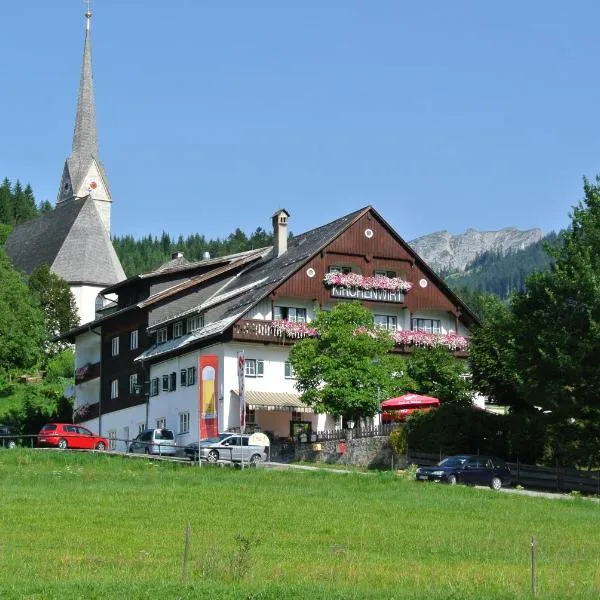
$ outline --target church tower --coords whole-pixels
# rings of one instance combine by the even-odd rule
[[[66,159],[57,198],[57,207],[62,203],[73,199],[89,197],[93,199],[104,226],[109,236],[111,231],[111,209],[112,199],[104,167],[99,159],[92,71],[90,32],[90,22],[92,14],[88,7],[85,16],[86,20],[85,39],[77,108],[71,155]]]

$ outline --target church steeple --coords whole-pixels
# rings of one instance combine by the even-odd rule
[[[111,197],[107,179],[103,166],[99,158],[98,149],[91,53],[90,27],[91,13],[88,1],[88,7],[85,14],[86,22],[84,47],[75,124],[72,147],[71,156],[66,160],[56,203],[91,196],[94,200],[107,232],[110,236],[110,227]]]

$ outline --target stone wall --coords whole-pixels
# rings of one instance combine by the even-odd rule
[[[404,457],[394,456],[387,436],[376,436],[355,439],[326,441],[315,443],[296,443],[295,448],[295,459],[304,461],[377,468],[392,468],[392,456],[394,468],[403,467],[405,462]]]

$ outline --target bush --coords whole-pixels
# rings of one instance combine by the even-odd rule
[[[405,426],[400,426],[394,430],[390,433],[389,438],[390,445],[395,454],[400,455],[406,454],[408,445],[408,440],[407,431]]]
[[[445,454],[466,453],[477,453],[507,456],[508,450],[506,427],[506,419],[502,416],[493,414],[472,406],[465,406],[452,403],[447,403],[434,410],[426,412],[417,411],[407,419],[407,430],[408,446],[410,450],[426,452],[441,452]]]

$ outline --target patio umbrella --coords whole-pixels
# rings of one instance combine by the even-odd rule
[[[409,394],[405,394],[398,397],[389,399],[382,402],[380,406],[384,409],[398,409],[419,408],[439,406],[440,402],[439,399],[433,397],[410,393]]]

